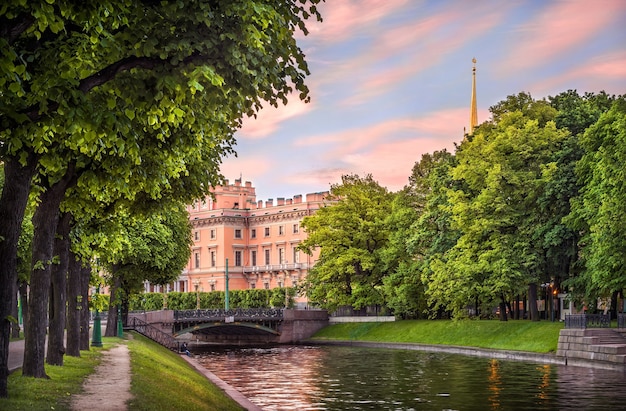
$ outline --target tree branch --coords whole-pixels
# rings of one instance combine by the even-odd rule
[[[141,68],[151,70],[157,67],[176,66],[170,63],[168,59],[131,56],[118,61],[87,77],[80,81],[77,89],[83,93],[86,94],[93,89],[114,79],[120,73],[136,68]],[[48,109],[46,114],[39,111],[39,104],[33,105],[21,112],[26,115],[30,120],[34,122],[42,119],[44,115],[56,111],[61,103],[54,101],[50,101],[47,105]],[[199,53],[194,53],[181,61],[180,65],[184,65],[207,60],[206,56]],[[0,128],[0,131],[7,129],[9,126]]]
[[[22,13],[18,18],[9,20],[5,18],[0,18],[0,37],[5,39],[9,45],[15,42],[19,36],[33,24],[36,20],[31,14],[27,13]]]

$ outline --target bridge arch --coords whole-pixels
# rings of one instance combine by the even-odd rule
[[[217,332],[224,331],[223,329],[234,330],[237,328],[245,329],[245,331],[257,330],[258,333],[278,335],[281,333],[271,328],[260,324],[247,322],[232,322],[228,323],[222,322],[212,322],[210,323],[202,323],[176,331],[172,336],[177,337],[183,334],[196,332],[197,331],[206,333],[212,329],[216,329]],[[217,330],[218,327],[221,330]],[[230,334],[227,331],[226,334]]]

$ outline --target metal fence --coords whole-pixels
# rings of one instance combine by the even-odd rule
[[[617,318],[617,327],[621,329],[622,329],[626,328],[626,313],[618,313]]]
[[[591,328],[610,328],[611,322],[611,317],[610,313],[606,314],[573,314],[565,316],[565,328],[578,328],[582,329]]]
[[[180,343],[177,339],[140,319],[133,317],[129,319],[129,327],[156,342],[174,351],[179,352],[180,350]]]

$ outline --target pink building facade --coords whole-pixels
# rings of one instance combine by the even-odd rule
[[[223,186],[217,186],[212,190],[215,198],[208,197],[188,207],[192,230],[192,247],[190,261],[177,282],[165,287],[157,287],[146,284],[146,291],[174,291],[193,292],[224,291],[226,287],[226,267],[228,263],[228,290],[285,287],[297,286],[305,278],[318,257],[319,249],[309,256],[296,248],[307,237],[301,226],[302,219],[313,214],[327,203],[325,199],[327,192],[307,194],[305,198],[299,195],[287,199],[278,197],[275,204],[272,198],[264,202],[256,200],[255,189],[248,180],[244,184],[238,178],[234,184],[229,184],[227,179]],[[306,305],[306,298],[300,295],[296,300],[299,306]]]

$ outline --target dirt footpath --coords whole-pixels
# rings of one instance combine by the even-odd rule
[[[128,410],[127,403],[132,397],[130,392],[131,380],[130,355],[127,345],[122,343],[108,350],[103,352],[102,362],[88,378],[83,383],[84,392],[79,395],[72,396],[71,403],[71,409],[74,411],[81,411],[85,410],[94,411],[124,411]]]

